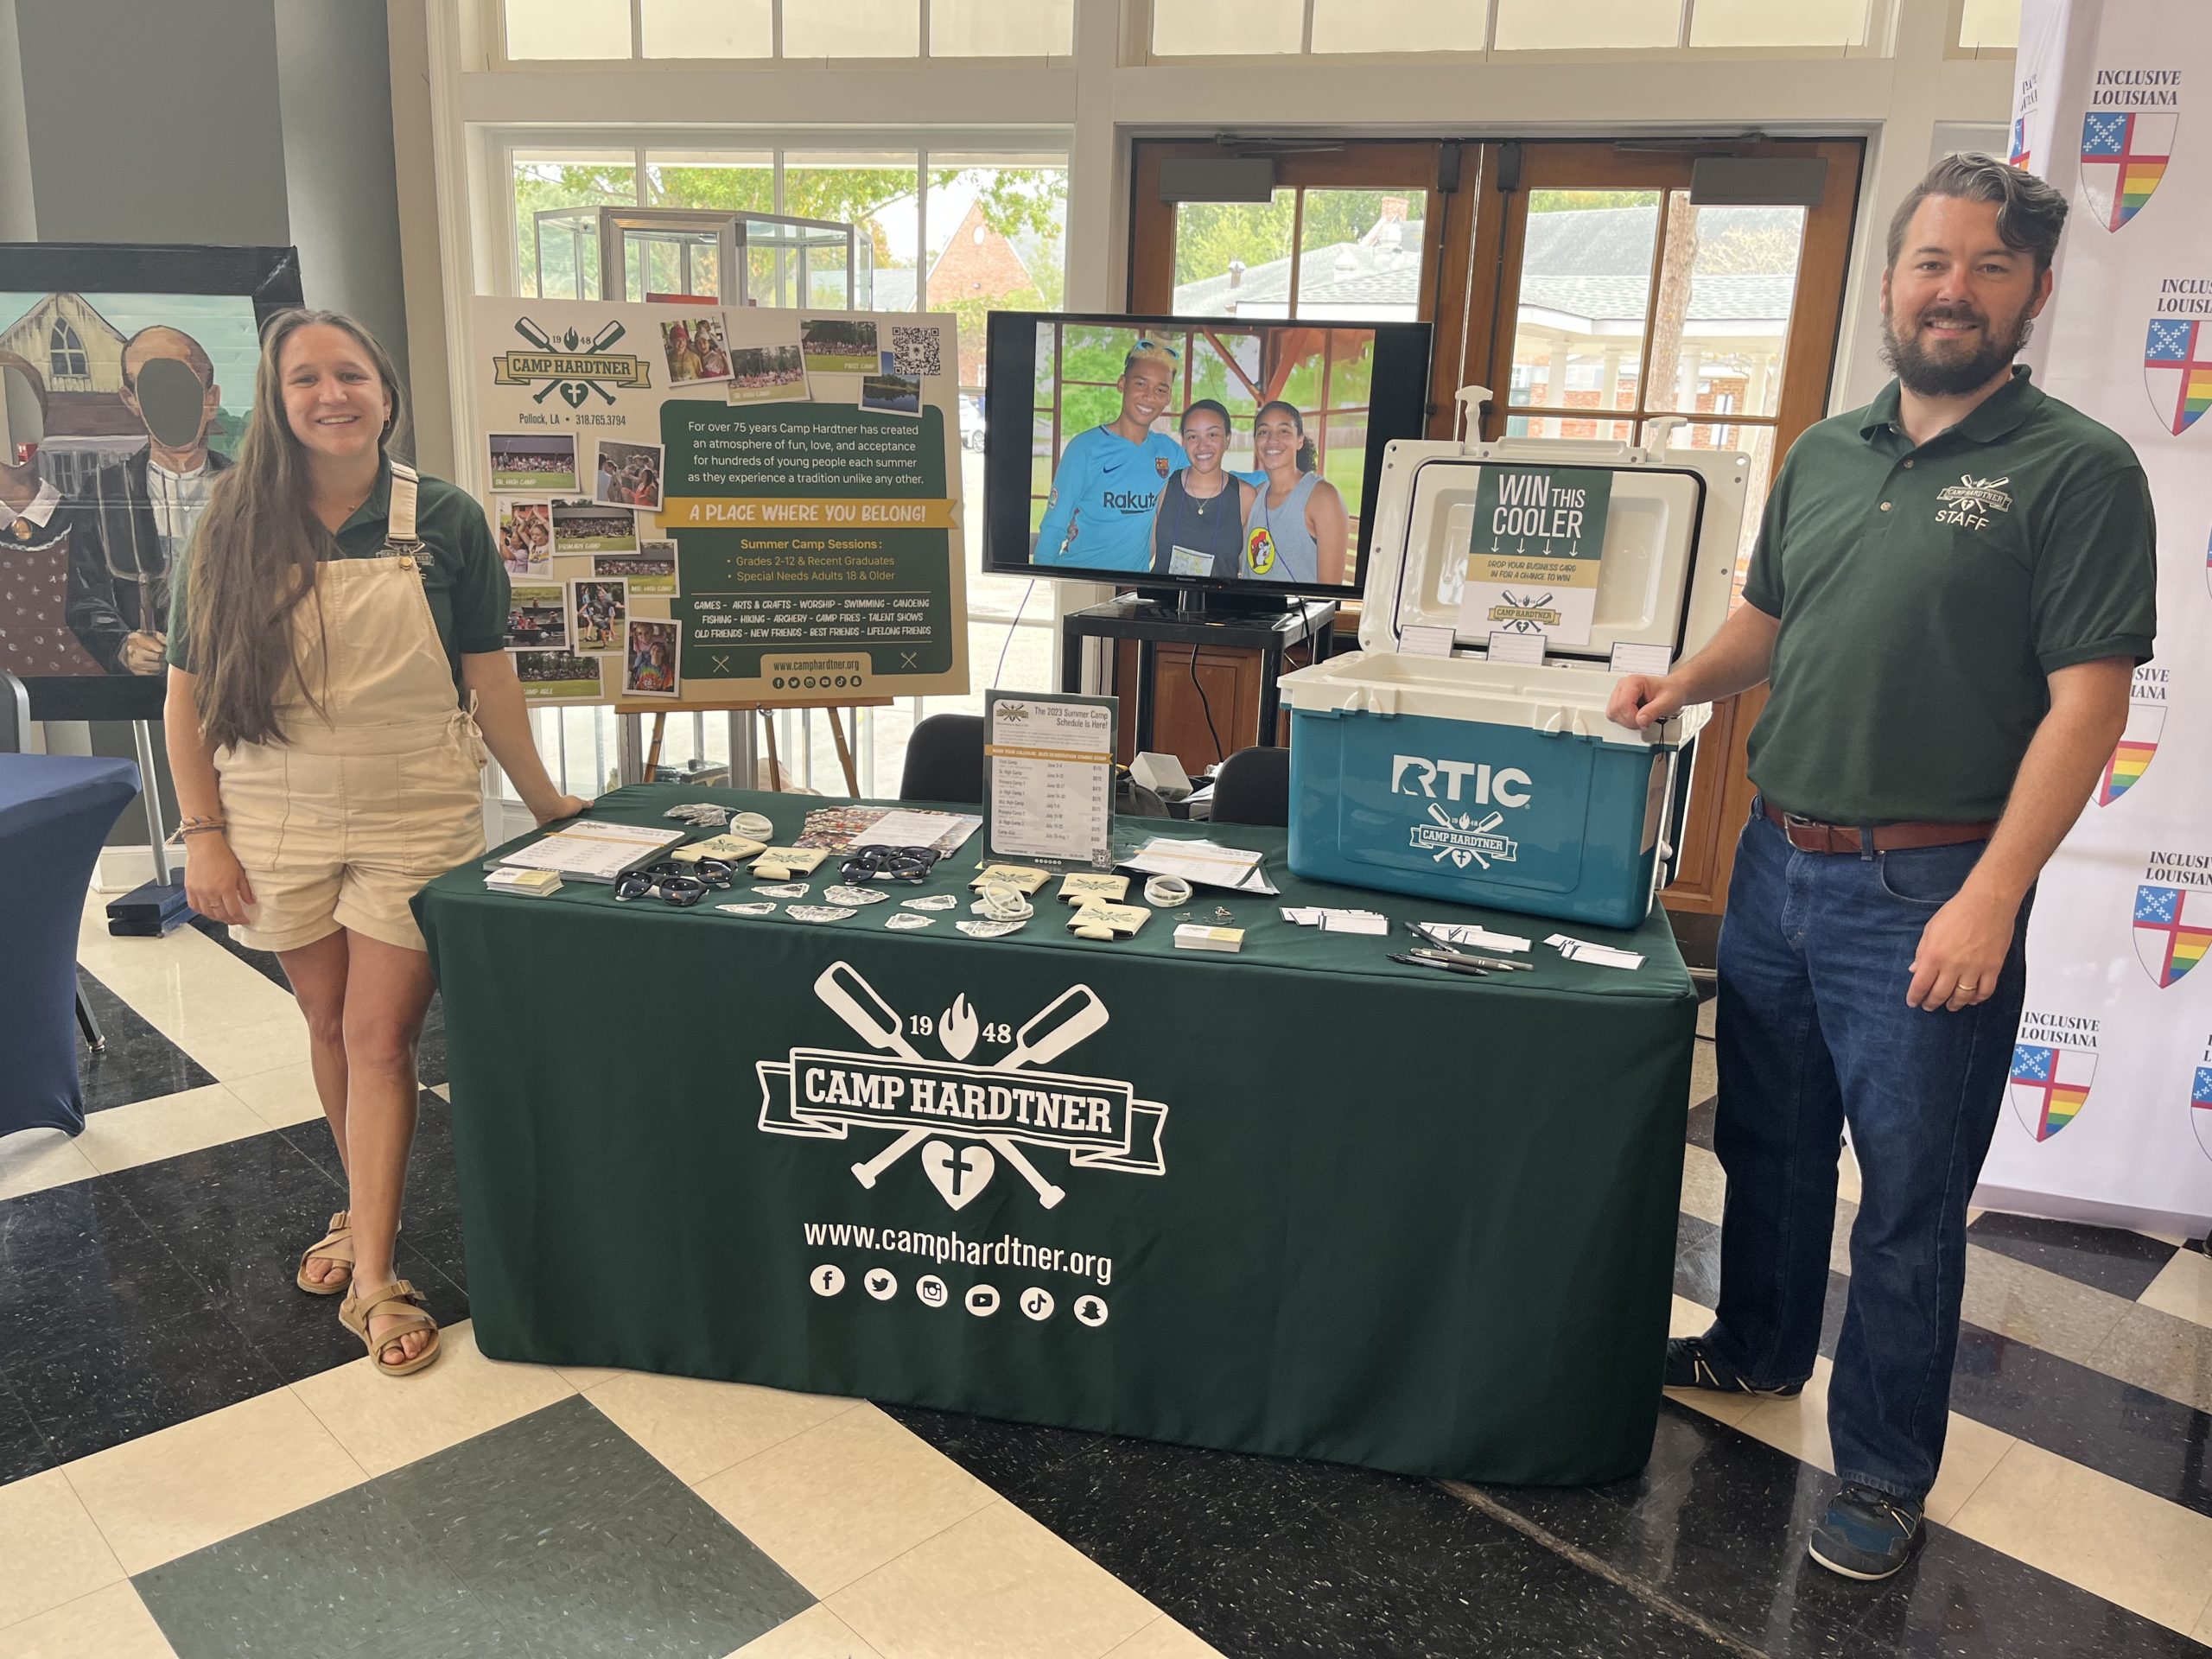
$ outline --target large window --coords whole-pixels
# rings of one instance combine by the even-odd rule
[[[1652,415],[1688,416],[1676,443],[1749,452],[1753,461],[1738,579],[1757,529],[1773,458],[1783,359],[1804,240],[1806,211],[1803,207],[1693,206],[1688,190],[1534,189],[1522,245],[1511,368],[1503,403],[1508,435],[1642,442]]]
[[[1073,44],[1073,0],[503,0],[505,56],[512,61],[642,60],[690,63],[736,60],[848,60],[1070,55]]]
[[[1058,310],[1065,303],[1068,169],[1065,149],[718,146],[694,142],[681,149],[645,145],[514,146],[506,151],[516,238],[512,276],[518,292],[557,298],[602,294],[591,215],[577,211],[605,206],[771,212],[851,224],[861,229],[874,259],[873,309],[950,311],[959,319],[960,434],[971,693],[967,697],[911,698],[861,713],[856,753],[863,792],[895,792],[908,735],[917,720],[946,709],[980,713],[985,688],[1050,689],[1054,683],[1050,596],[1031,580],[985,575],[981,569],[984,316],[992,309]],[[549,765],[584,793],[602,787],[615,760],[611,709],[540,711],[534,720]],[[779,717],[779,756],[796,783],[836,792],[844,788],[826,715],[793,712]],[[726,765],[729,751],[728,716],[671,716],[660,760],[663,767]],[[677,267],[659,268],[659,246],[648,241],[641,256],[649,269],[626,272],[626,292],[683,291]]]
[[[1877,0],[1151,0],[1150,51],[1154,58],[1226,55],[1422,54],[1533,51],[1782,49],[1812,53],[1866,49]],[[1970,6],[1994,9],[2005,0],[1967,0]]]

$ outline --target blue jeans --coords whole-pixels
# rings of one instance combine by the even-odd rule
[[[1799,852],[1757,807],[1739,841],[1719,950],[1717,1154],[1726,1175],[1719,1306],[1708,1344],[1751,1387],[1776,1389],[1808,1379],[1817,1355],[1827,1281],[1842,1128],[1848,1122],[1863,1192],[1850,1243],[1852,1279],[1831,1381],[1827,1415],[1838,1477],[1905,1500],[1923,1500],[1941,1464],[1965,1271],[1967,1209],[1999,1112],[2024,990],[2025,903],[1994,995],[1959,1012],[1914,1010],[1904,1001],[1923,928],[1963,884],[1986,843],[1858,855]]]

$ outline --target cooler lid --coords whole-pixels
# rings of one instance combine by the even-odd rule
[[[1389,445],[1381,477],[1363,594],[1360,642],[1367,652],[1439,650],[1446,630],[1456,650],[1487,651],[1492,632],[1543,636],[1547,660],[1606,665],[1617,644],[1660,647],[1675,660],[1700,646],[1725,618],[1731,600],[1751,458],[1739,453],[1567,440],[1509,439],[1489,444],[1401,442]],[[1662,447],[1681,421],[1653,421]]]

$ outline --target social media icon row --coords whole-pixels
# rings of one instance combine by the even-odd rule
[[[855,672],[850,675],[788,676],[776,677],[772,682],[774,690],[859,689],[862,683],[862,676]]]
[[[1042,1322],[1052,1317],[1058,1305],[1051,1292],[1034,1285],[1020,1291],[1014,1303],[1032,1321]],[[962,1298],[962,1305],[973,1317],[990,1317],[1002,1306],[1001,1294],[994,1285],[978,1284],[969,1287]],[[867,1269],[861,1276],[861,1287],[873,1300],[888,1302],[897,1295],[900,1286],[895,1274],[880,1268]],[[821,1297],[833,1297],[843,1291],[847,1279],[842,1268],[826,1262],[810,1271],[809,1286]],[[1076,1299],[1071,1310],[1077,1321],[1094,1329],[1105,1324],[1109,1316],[1108,1306],[1101,1297],[1087,1294]],[[940,1277],[931,1274],[918,1280],[914,1287],[917,1299],[931,1308],[944,1308],[950,1300],[950,1290]]]

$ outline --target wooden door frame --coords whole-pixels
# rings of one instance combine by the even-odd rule
[[[1692,163],[1700,154],[1823,159],[1828,163],[1824,200],[1807,213],[1774,424],[1776,470],[1798,435],[1825,416],[1834,375],[1863,161],[1863,140],[1841,139],[1671,145],[1663,149],[1635,149],[1605,141],[1526,141],[1505,163],[1512,188],[1484,192],[1501,198],[1502,227],[1489,313],[1496,323],[1467,331],[1466,383],[1491,386],[1495,395],[1483,418],[1486,439],[1503,434],[1530,190],[1582,188],[1688,190]],[[1689,815],[1675,830],[1681,848],[1675,880],[1661,895],[1670,911],[1716,916],[1724,908],[1734,851],[1735,829],[1747,815],[1754,791],[1746,775],[1745,744],[1767,695],[1764,687],[1718,702],[1694,751]]]

